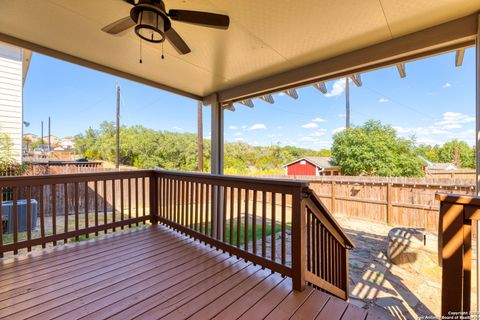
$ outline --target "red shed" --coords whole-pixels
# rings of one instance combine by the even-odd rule
[[[305,157],[296,160],[283,166],[286,170],[286,175],[309,175],[313,176],[328,175],[340,175],[339,167],[335,166],[332,161],[331,157]]]

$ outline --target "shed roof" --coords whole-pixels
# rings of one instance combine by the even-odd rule
[[[353,72],[362,68],[372,68],[379,65],[422,55],[473,44],[477,23],[476,12],[480,11],[480,1],[464,0],[363,0],[329,1],[307,0],[297,1],[257,0],[237,1],[211,0],[207,1],[179,0],[165,0],[167,9],[172,8],[206,11],[227,14],[232,18],[229,30],[216,30],[174,21],[174,27],[192,49],[191,53],[181,56],[169,44],[165,43],[165,60],[160,59],[162,45],[143,44],[143,63],[139,64],[139,39],[131,30],[120,36],[112,36],[100,31],[102,27],[129,14],[130,4],[120,0],[85,1],[57,0],[31,1],[30,0],[0,1],[0,40],[124,77],[197,99],[217,92],[221,101],[233,101],[271,90],[279,90],[284,86],[292,86]],[[377,50],[357,51],[363,48],[372,48]]]
[[[300,161],[303,160],[307,161],[312,164],[319,168],[329,169],[334,168],[338,168],[333,162],[331,157],[305,157],[298,159],[287,164],[282,167],[286,167]]]

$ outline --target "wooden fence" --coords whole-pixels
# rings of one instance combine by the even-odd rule
[[[435,199],[435,192],[441,192],[471,195],[475,194],[475,186],[471,180],[457,179],[414,178],[392,177],[356,177],[342,176],[326,177],[304,176],[274,176],[278,178],[302,179],[309,182],[309,186],[318,196],[331,212],[348,216],[376,221],[382,221],[389,225],[424,228],[430,231],[438,231],[439,201]]]

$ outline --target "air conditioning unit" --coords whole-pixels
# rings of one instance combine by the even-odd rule
[[[3,201],[2,204],[2,221],[3,233],[9,234],[13,233],[14,229],[14,225],[13,216],[14,214],[13,201]],[[18,232],[27,232],[27,200],[17,200],[17,208],[18,217],[17,218]],[[35,230],[37,225],[37,202],[34,198],[31,201],[31,224],[32,230]]]

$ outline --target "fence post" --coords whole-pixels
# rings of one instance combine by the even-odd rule
[[[292,265],[292,275],[293,289],[299,291],[303,291],[305,287],[306,252],[305,227],[305,206],[302,200],[303,196],[302,189],[295,191],[292,196],[292,225],[291,229],[292,235],[291,245]]]
[[[152,225],[159,223],[158,222],[158,185],[157,174],[156,172],[152,170],[150,177],[149,185],[149,189],[150,221]]]
[[[392,191],[392,183],[388,183],[387,186],[387,206],[386,221],[387,225],[391,225],[392,223],[393,210],[392,199],[393,196]]]
[[[334,214],[336,210],[336,204],[335,206],[336,198],[335,200],[336,194],[336,188],[335,190],[336,182],[334,181],[332,181],[331,188],[331,210],[332,214]]]

